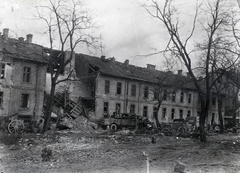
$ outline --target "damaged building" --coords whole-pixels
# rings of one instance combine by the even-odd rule
[[[197,116],[200,112],[200,103],[198,97],[198,93],[190,77],[182,75],[182,70],[178,70],[178,74],[156,70],[154,65],[148,64],[146,68],[139,67],[129,64],[129,60],[127,60],[123,63],[115,61],[115,58],[109,58],[107,59],[103,56],[99,58],[92,56],[80,54],[75,54],[75,60],[76,80],[69,89],[70,98],[76,102],[81,102],[86,107],[94,111],[95,111],[97,117],[101,117],[107,114],[111,115],[115,112],[126,113],[135,113],[147,117],[152,121],[156,121],[153,117],[157,115],[160,122],[168,122],[178,118],[185,118],[188,116]],[[218,122],[218,109],[217,98],[213,95],[209,111],[208,123]],[[161,94],[162,102],[159,110],[157,112],[158,94]],[[224,103],[223,105],[223,116],[224,114]]]
[[[42,115],[43,101],[46,82],[46,76],[47,62],[44,60],[43,47],[32,43],[32,35],[28,33],[26,40],[22,37],[18,39],[12,38],[9,37],[9,29],[5,28],[2,33],[0,37],[0,75],[1,73],[0,82],[0,113],[1,117],[10,116],[15,114],[35,116],[36,117]]]

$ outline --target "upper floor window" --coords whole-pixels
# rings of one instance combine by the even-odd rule
[[[167,100],[167,90],[164,90],[163,93],[163,100]]]
[[[131,96],[134,96],[135,98],[136,94],[136,85],[134,84],[132,84],[131,89]]]
[[[216,104],[216,97],[212,97],[212,105],[215,106]]]
[[[154,99],[158,99],[158,95],[159,97],[158,93],[159,93],[157,88],[155,88],[154,93]]]
[[[188,95],[188,103],[191,103],[192,98],[192,94],[190,92]]]
[[[0,92],[0,107],[4,106],[3,105],[3,92]]]
[[[182,91],[180,94],[180,102],[183,103],[184,99],[184,93]]]
[[[29,67],[24,67],[23,72],[23,82],[30,82],[30,78],[31,68]]]
[[[176,92],[172,92],[172,102],[175,102],[176,100]]]
[[[4,63],[0,63],[0,70],[1,74],[0,75],[0,79],[4,79],[5,77],[5,64]]]
[[[118,82],[117,83],[117,92],[116,93],[120,95],[121,93],[121,89],[122,91],[121,87],[122,89],[122,83]]]
[[[22,94],[21,101],[21,108],[28,108],[29,106],[29,94]]]
[[[132,104],[130,106],[130,113],[135,113],[135,106],[136,105]]]
[[[143,108],[143,117],[147,117],[148,112],[148,108],[149,107],[145,106]]]
[[[144,87],[144,98],[148,98],[148,87]]]
[[[110,81],[109,80],[105,80],[105,94],[109,93],[110,91]]]

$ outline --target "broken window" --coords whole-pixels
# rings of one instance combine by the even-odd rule
[[[135,106],[136,105],[132,104],[130,106],[130,113],[135,113]]]
[[[31,68],[29,67],[24,67],[23,72],[23,82],[30,82],[30,76]]]
[[[191,112],[192,111],[188,110],[187,115],[187,117],[191,116]]]
[[[105,94],[108,94],[110,91],[110,81],[109,80],[105,80]]]
[[[29,94],[22,94],[21,103],[21,107],[24,108],[28,108],[29,106]]]
[[[3,92],[0,92],[0,107],[4,106],[3,105]]]
[[[147,117],[148,108],[149,107],[145,106],[143,108],[143,117]]]
[[[5,64],[4,63],[0,63],[1,65],[0,66],[0,70],[1,74],[0,75],[0,79],[4,79],[5,77]]]
[[[134,96],[135,98],[136,94],[136,85],[134,83],[131,88],[131,96]]]
[[[117,94],[121,95],[119,94],[121,94],[122,83],[118,82],[117,83]]]

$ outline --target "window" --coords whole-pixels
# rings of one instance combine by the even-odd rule
[[[216,97],[212,97],[212,105],[215,106],[216,104]]]
[[[173,120],[175,116],[175,109],[172,109],[171,112],[171,119]]]
[[[116,112],[118,114],[120,114],[121,110],[121,104],[120,103],[116,103],[115,113]]]
[[[104,102],[104,108],[103,109],[104,113],[108,113],[108,102]]]
[[[118,82],[117,83],[117,94],[121,95],[119,94],[121,94],[122,83]]]
[[[191,112],[192,111],[188,110],[187,115],[187,117],[191,116]]]
[[[144,98],[148,98],[148,87],[144,87]]]
[[[212,113],[212,114],[211,124],[212,126],[215,121],[215,113]]]
[[[4,106],[3,105],[3,92],[0,92],[0,107]]]
[[[172,102],[175,102],[176,100],[176,92],[172,92]]]
[[[191,103],[192,98],[192,94],[190,92],[188,95],[188,103]]]
[[[145,106],[143,108],[143,117],[147,117],[148,108],[149,107]]]
[[[154,99],[158,99],[159,94],[158,96],[158,90],[159,89],[155,88],[154,93]]]
[[[109,80],[105,80],[105,94],[109,93],[110,91],[110,81]]]
[[[163,100],[167,100],[167,90],[164,90],[163,93]]]
[[[183,119],[183,110],[181,108],[179,111],[179,118],[182,119]]]
[[[24,108],[28,108],[29,106],[29,94],[22,94],[21,103],[21,107]]]
[[[167,110],[168,109],[164,108],[162,110],[162,119],[166,119],[166,116]]]
[[[135,113],[135,106],[136,105],[132,104],[130,106],[130,113]]]
[[[158,112],[157,107],[153,107],[153,117],[157,117],[158,116]]]
[[[131,88],[131,96],[134,96],[135,98],[136,94],[136,85],[134,83]]]
[[[180,97],[180,102],[183,103],[184,99],[184,94],[185,93],[181,92]]]
[[[29,67],[24,67],[23,76],[23,82],[30,82],[30,76],[31,68]]]
[[[1,63],[0,70],[1,74],[0,75],[0,79],[4,79],[5,77],[5,64],[3,63]]]

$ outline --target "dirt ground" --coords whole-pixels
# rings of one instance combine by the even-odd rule
[[[44,135],[40,134],[33,134],[11,135],[2,133],[0,139],[0,172],[5,173],[124,173],[128,172],[135,173],[147,173],[147,163],[146,159],[148,154],[149,160],[149,173],[173,173],[176,162],[179,161],[186,164],[185,173],[203,173],[207,172],[212,173],[233,173],[240,172],[240,136],[231,134],[213,134],[207,138],[208,140],[205,144],[196,139],[172,137],[161,135],[155,135],[156,139],[156,143],[152,143],[152,135],[137,134],[128,134],[123,131],[113,133],[106,130],[99,130],[94,132],[88,133],[81,131],[60,131],[55,134],[50,132]]]

